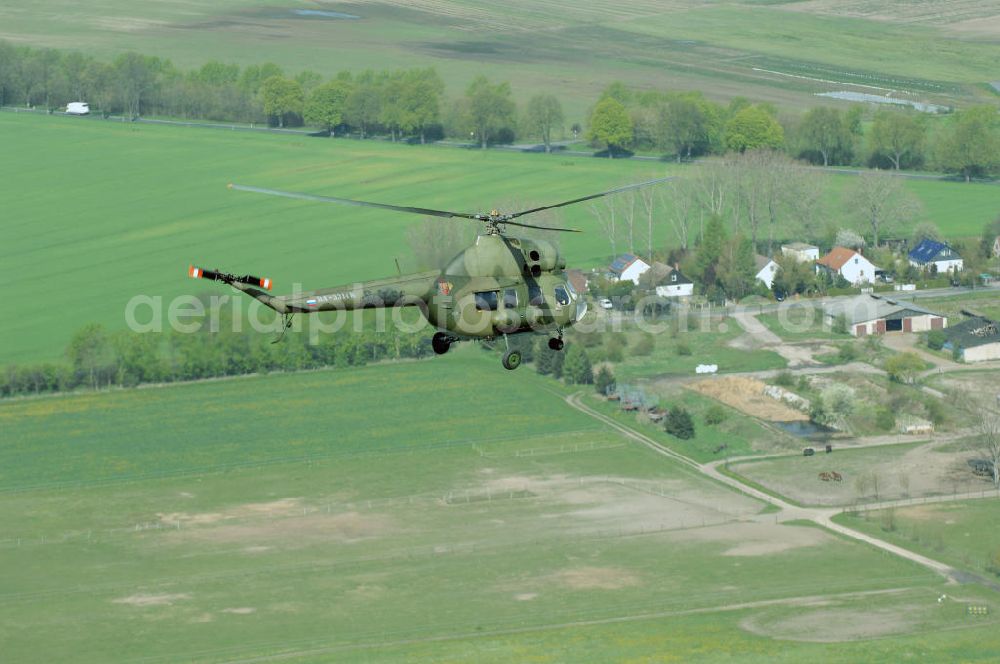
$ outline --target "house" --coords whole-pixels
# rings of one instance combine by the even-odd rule
[[[577,293],[583,294],[588,292],[588,287],[589,283],[587,275],[583,271],[576,269],[565,270],[565,274],[569,283],[575,291]]]
[[[617,281],[629,280],[638,285],[640,276],[650,269],[650,265],[639,258],[631,254],[622,254],[615,259],[609,267],[609,271],[613,279]]]
[[[909,262],[912,266],[926,270],[932,270],[941,274],[961,271],[964,266],[963,260],[957,251],[946,244],[925,238],[908,254]]]
[[[779,266],[774,260],[758,254],[755,257],[755,263],[757,272],[755,276],[756,280],[761,281],[769,289],[773,287],[773,282]]]
[[[781,251],[783,256],[789,257],[801,263],[806,262],[816,262],[819,258],[819,250],[817,246],[812,245],[800,242],[795,242],[789,244],[781,245]]]
[[[825,271],[833,275],[840,275],[851,284],[856,285],[873,282],[878,268],[857,251],[843,247],[834,247],[830,252],[817,261],[817,274]]]
[[[899,301],[869,294],[840,300],[824,306],[824,317],[827,324],[833,326],[838,319],[843,319],[847,326],[849,333],[858,337],[896,332],[908,333],[943,329],[947,327],[947,318],[940,314],[927,310],[908,301]]]
[[[662,263],[654,262],[648,277],[655,288],[656,296],[667,298],[686,298],[693,295],[693,282],[682,274],[677,266],[672,267]]]
[[[1000,323],[983,317],[976,316],[967,319],[946,330],[945,348],[954,351],[957,347],[959,356],[966,362],[975,362],[989,360],[1000,359]]]

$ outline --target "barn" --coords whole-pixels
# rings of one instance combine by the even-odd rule
[[[997,322],[983,317],[976,316],[966,319],[947,330],[944,348],[951,350],[957,349],[961,359],[967,362],[973,362],[1000,359],[1000,326]]]
[[[947,317],[928,310],[907,301],[897,301],[876,295],[868,294],[837,301],[824,307],[824,315],[826,323],[832,326],[841,318],[846,322],[850,334],[858,337],[896,332],[907,333],[943,329],[947,327]]]

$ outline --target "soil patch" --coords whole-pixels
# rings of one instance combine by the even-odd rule
[[[137,594],[127,597],[111,600],[117,604],[125,604],[138,607],[157,606],[169,606],[178,601],[190,599],[190,594],[178,593],[180,594]]]
[[[765,384],[758,380],[740,376],[729,376],[700,381],[690,384],[688,388],[717,400],[746,414],[763,419],[773,421],[808,421],[808,416],[804,413],[788,406],[783,403],[764,394]]]

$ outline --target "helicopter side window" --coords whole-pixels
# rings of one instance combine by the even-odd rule
[[[516,289],[505,289],[503,299],[503,304],[504,308],[516,308],[518,305],[518,300],[517,293]]]
[[[475,300],[477,310],[488,311],[495,311],[498,307],[498,291],[475,292]]]
[[[528,292],[529,298],[529,304],[532,306],[544,306],[544,298],[541,290],[539,286],[535,284],[529,284]]]
[[[570,301],[570,298],[565,288],[561,286],[557,286],[554,290],[556,300],[559,305],[568,305]]]

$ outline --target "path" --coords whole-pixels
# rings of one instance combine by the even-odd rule
[[[648,436],[601,413],[584,404],[581,398],[582,392],[565,397],[566,402],[575,409],[607,425],[633,440],[664,456],[671,458],[719,483],[778,508],[779,512],[757,515],[754,520],[763,520],[779,522],[793,520],[807,520],[829,530],[875,547],[928,568],[954,582],[971,577],[968,573],[918,553],[832,521],[833,517],[850,509],[845,507],[823,508],[796,506],[777,496],[769,494],[721,472],[718,467],[721,461],[715,461],[703,464],[663,446]],[[976,492],[947,496],[937,496],[879,503],[879,507],[888,507],[948,502],[959,500],[978,499],[997,496],[992,492]]]

